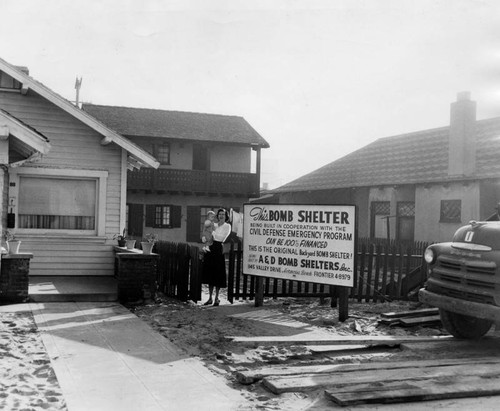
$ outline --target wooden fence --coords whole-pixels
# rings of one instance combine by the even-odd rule
[[[349,289],[349,298],[361,302],[378,302],[407,299],[410,292],[423,286],[426,279],[427,267],[422,257],[427,244],[422,242],[410,243],[379,241],[361,238],[357,243],[357,255],[353,287]],[[182,243],[157,242],[155,250],[160,256],[158,279],[159,291],[183,301],[192,300],[196,302],[201,300],[201,264],[199,247]],[[226,262],[228,277],[228,300],[232,302],[239,299],[251,299],[255,298],[256,277],[242,274],[242,243],[238,240],[231,240]],[[263,281],[264,297],[336,297],[337,287],[313,283],[264,277]]]
[[[168,296],[177,298],[182,301],[186,301],[191,300],[196,302],[201,300],[201,262],[199,256],[199,247],[183,243],[176,243],[160,241],[156,243],[154,251],[160,255],[157,278],[158,290]]]
[[[421,287],[425,281],[427,268],[422,257],[427,244],[422,242],[410,243],[404,243],[381,241],[375,241],[363,239],[358,239],[357,256],[353,287],[349,289],[349,298],[359,301],[376,302],[407,299],[410,292]],[[240,241],[232,241],[228,257],[228,299],[232,302],[236,299],[253,299],[255,295],[255,277],[242,274],[242,246]],[[335,296],[337,287],[313,283],[264,277],[264,297],[284,297],[317,296],[322,297]]]

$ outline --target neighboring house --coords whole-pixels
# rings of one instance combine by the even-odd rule
[[[270,146],[242,117],[136,108],[83,104],[81,108],[155,156],[162,163],[157,170],[129,170],[127,190],[128,216],[127,228],[130,235],[138,239],[149,233],[156,233],[161,240],[180,242],[199,242],[203,223],[208,211],[219,207],[232,208],[238,211],[249,198],[259,196],[261,149]]]
[[[472,220],[484,220],[494,212],[496,204],[500,201],[500,117],[476,121],[476,103],[470,100],[469,92],[458,93],[457,101],[451,104],[451,117],[450,126],[383,138],[273,191],[281,203],[356,204],[358,209],[358,231],[360,237],[387,238],[389,229],[389,237],[404,240],[437,241],[448,241],[458,227]]]
[[[125,223],[127,167],[157,167],[158,163],[153,156],[100,122],[28,75],[27,69],[13,66],[0,58],[0,154],[2,175],[0,179],[2,232],[7,227],[22,241],[21,251],[33,253],[29,275],[114,275],[114,264],[113,237]]]

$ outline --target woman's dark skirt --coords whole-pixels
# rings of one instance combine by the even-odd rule
[[[210,248],[210,252],[206,252],[204,255],[203,264],[203,283],[212,286],[223,288],[227,287],[226,278],[226,266],[223,251],[223,246],[221,242],[214,241]]]

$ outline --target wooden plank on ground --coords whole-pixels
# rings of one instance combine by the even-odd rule
[[[371,345],[361,344],[354,345],[308,345],[304,347],[314,353],[336,352],[345,351],[352,351],[365,350],[372,347]]]
[[[438,315],[433,315],[429,316],[419,317],[401,318],[400,321],[400,325],[410,327],[408,326],[425,325],[436,324],[441,322],[440,316]]]
[[[380,318],[382,319],[378,320],[378,323],[391,326],[392,325],[396,325],[400,323],[401,319],[402,318]]]
[[[380,313],[382,314],[379,315],[383,318],[395,318],[414,317],[418,317],[428,315],[436,315],[440,312],[438,308],[427,308],[425,309],[415,310],[411,310],[399,312]]]
[[[288,345],[335,345],[340,344],[344,345],[353,344],[378,345],[398,345],[404,343],[412,343],[425,342],[453,340],[453,336],[373,336],[369,335],[353,336],[319,336],[298,334],[291,336],[266,336],[248,337],[226,336],[225,338],[230,340],[236,343],[256,345],[256,344],[277,345],[283,344]]]
[[[305,366],[270,366],[249,370],[238,371],[234,373],[239,382],[245,384],[250,384],[269,376],[302,375],[302,374],[344,372],[390,370],[409,368],[413,369],[424,367],[444,367],[456,365],[485,364],[500,364],[500,358],[494,357],[484,357],[482,358],[466,358],[433,360],[403,361],[384,362],[358,363],[360,362],[345,364],[321,364]]]
[[[434,378],[449,377],[456,377],[476,375],[500,376],[500,370],[497,364],[474,364],[474,368],[469,364],[452,365],[441,367],[415,367],[395,369],[378,369],[376,373],[363,371],[316,373],[312,373],[297,375],[269,376],[264,378],[262,382],[265,387],[275,394],[281,394],[287,392],[299,392],[315,390],[328,387],[349,387],[354,391],[354,386],[361,384],[384,384],[390,381],[395,381],[402,382],[406,380],[422,380]]]
[[[346,387],[338,389],[329,387],[325,392],[328,398],[342,406],[371,403],[386,403],[409,402],[444,399],[500,395],[500,376],[484,375],[486,376],[477,375],[473,376],[463,376],[441,377],[424,380],[393,381],[381,383],[355,384],[347,392]]]

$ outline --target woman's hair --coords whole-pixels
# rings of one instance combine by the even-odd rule
[[[220,208],[219,210],[218,208],[217,214],[217,218],[218,216],[221,211],[224,212],[225,216],[225,222],[228,222],[229,220],[229,213],[224,208]]]

